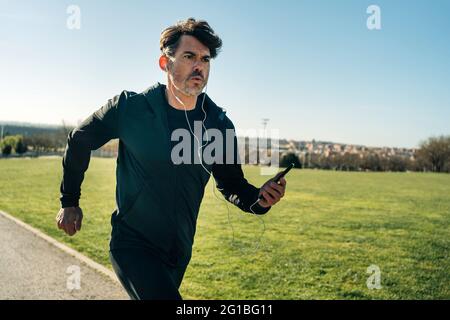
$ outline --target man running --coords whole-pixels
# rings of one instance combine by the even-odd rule
[[[210,60],[216,57],[222,45],[222,41],[214,32],[207,22],[190,18],[166,29],[161,33],[159,66],[167,75],[167,85],[158,83],[141,93],[125,91],[111,99],[73,130],[69,134],[63,161],[63,177],[60,188],[61,194],[61,208],[56,218],[58,227],[71,236],[81,229],[83,214],[79,204],[81,185],[90,160],[91,151],[99,148],[112,139],[119,139],[116,173],[116,207],[111,218],[112,231],[109,252],[112,265],[120,281],[132,299],[181,299],[179,288],[191,256],[198,213],[206,185],[212,173],[218,188],[227,200],[246,212],[254,214],[264,214],[285,195],[286,181],[283,177],[277,185],[272,178],[260,188],[251,185],[244,177],[238,157],[236,135],[232,136],[233,147],[230,162],[228,149],[223,147],[224,152],[218,152],[213,163],[201,160],[201,152],[217,140],[203,136],[203,131],[197,134],[199,128],[212,133],[220,132],[226,145],[231,142],[225,138],[227,130],[234,132],[234,125],[221,109],[202,91],[208,82],[210,67]],[[183,146],[190,146],[179,151],[181,137]]]

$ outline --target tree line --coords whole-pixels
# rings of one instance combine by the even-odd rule
[[[292,153],[284,154],[280,159],[280,166],[284,167],[293,162],[297,168],[304,168],[334,170],[349,171],[394,171],[398,172],[411,171],[450,172],[450,136],[445,136],[431,137],[421,143],[414,155],[414,159],[398,155],[390,156],[385,156],[375,153],[366,152],[358,154],[352,153],[331,153],[327,156],[319,154],[310,154],[301,158]],[[29,135],[23,135],[19,134],[11,135],[6,132],[5,136],[0,141],[1,154],[6,157],[12,154],[22,155],[30,151],[37,155],[44,153],[55,152],[63,152],[67,142],[68,135],[73,128],[68,127],[63,124],[60,129],[46,132],[40,132]]]
[[[11,131],[15,134],[11,134],[8,130],[4,132],[3,138],[0,137],[0,150],[2,155],[6,157],[12,154],[23,155],[28,152],[37,155],[44,153],[57,152],[63,152],[66,145],[69,132],[74,128],[72,127],[67,127],[63,121],[63,125],[56,129],[48,129],[16,126],[11,128]],[[20,133],[21,131],[26,133]]]

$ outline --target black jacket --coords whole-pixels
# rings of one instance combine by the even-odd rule
[[[112,218],[125,223],[131,228],[144,237],[158,255],[169,265],[186,265],[189,259],[180,259],[180,246],[178,232],[180,227],[177,222],[177,195],[173,191],[173,186],[176,182],[176,176],[171,158],[171,144],[163,93],[162,84],[158,83],[140,94],[125,91],[111,99],[103,106],[70,132],[63,160],[63,179],[60,186],[62,207],[78,206],[79,202],[81,185],[90,160],[91,151],[99,148],[111,139],[119,138],[119,147],[116,171],[116,202],[117,206]],[[215,163],[205,166],[213,175],[216,181],[216,185],[226,199],[245,211],[250,213],[250,206],[256,201],[259,191],[245,179],[240,164]],[[216,128],[222,131],[225,137],[225,129],[234,129],[234,125],[221,109],[206,94],[204,107],[207,114],[205,128]],[[198,194],[201,202],[204,188],[210,176],[204,171],[205,175],[198,186],[202,190]],[[256,214],[265,214],[271,208],[264,208],[256,204],[252,208]],[[238,158],[237,140],[234,134],[235,146],[234,152]],[[196,218],[191,222],[196,224]]]

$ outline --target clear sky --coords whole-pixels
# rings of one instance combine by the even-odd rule
[[[279,129],[281,137],[302,140],[312,139],[377,146],[413,147],[429,136],[450,133],[450,1],[443,0],[425,1],[365,1],[361,0],[281,1],[240,0],[206,1],[124,1],[0,0],[0,120],[57,124],[64,120],[75,125],[124,89],[139,92],[159,81],[166,84],[165,74],[158,67],[160,33],[163,29],[179,20],[191,17],[207,20],[224,41],[223,50],[212,64],[208,93],[218,105],[224,107],[238,129],[261,128],[261,118],[271,118],[267,129]],[[381,30],[369,30],[365,24],[369,15],[366,10],[373,3],[381,8]],[[73,31],[67,28],[67,6],[78,5],[81,11],[81,28]]]

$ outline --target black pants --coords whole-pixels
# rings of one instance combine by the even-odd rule
[[[182,298],[178,290],[181,284],[186,268],[182,267],[177,268],[169,266],[164,263],[150,251],[144,248],[123,248],[110,250],[109,255],[114,270],[131,299],[136,300],[181,300]]]

